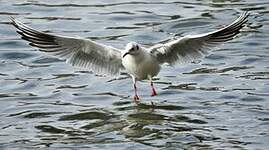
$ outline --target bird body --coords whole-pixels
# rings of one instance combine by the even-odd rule
[[[156,58],[157,57],[152,56],[145,48],[138,46],[139,49],[137,54],[131,55],[126,55],[126,56],[122,58],[122,63],[128,73],[132,75],[138,80],[150,79],[149,78],[149,77],[153,77],[157,75],[159,72],[161,68],[160,64]],[[123,51],[123,56],[126,52]],[[134,43],[129,43],[132,44]]]
[[[158,44],[148,48],[145,48],[134,42],[131,42],[127,44],[124,50],[120,50],[116,48],[97,43],[89,39],[75,38],[48,34],[34,29],[12,18],[11,19],[11,24],[16,28],[18,33],[22,36],[22,39],[29,41],[31,46],[37,47],[42,51],[57,57],[61,59],[65,59],[66,61],[74,66],[88,68],[98,73],[103,73],[115,75],[124,70],[132,76],[135,93],[134,99],[137,103],[139,99],[137,92],[137,88],[136,84],[137,80],[149,79],[152,92],[152,96],[157,95],[155,88],[153,86],[152,78],[158,74],[163,63],[167,63],[171,65],[184,62],[189,62],[203,57],[208,54],[209,51],[216,46],[222,43],[233,39],[246,24],[249,13],[244,12],[234,21],[232,23],[214,31],[202,34],[192,35],[187,35],[183,37],[172,40],[162,44]]]

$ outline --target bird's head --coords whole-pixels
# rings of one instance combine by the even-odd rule
[[[138,44],[134,42],[131,42],[127,44],[125,48],[125,50],[123,54],[123,59],[126,55],[130,54],[128,55],[137,55],[141,49],[141,48]]]

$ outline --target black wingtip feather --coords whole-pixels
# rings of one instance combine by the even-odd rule
[[[21,38],[29,42],[30,42],[29,45],[43,49],[51,49],[60,48],[60,44],[59,46],[55,41],[55,37],[52,35],[47,34],[33,29],[17,21],[12,17],[9,19],[11,20],[11,24],[17,29],[17,33],[21,35]]]
[[[53,46],[48,45],[50,46],[45,45],[47,46],[37,44],[35,43],[29,43],[29,45],[43,49],[52,49],[59,48],[62,47],[57,45]]]
[[[245,25],[248,21],[248,19],[247,19],[250,14],[249,12],[245,12],[241,14],[239,18],[238,18],[231,24],[216,32],[211,35],[210,40],[210,41],[215,42],[223,42],[228,41],[234,38],[236,35],[240,33],[240,31]]]

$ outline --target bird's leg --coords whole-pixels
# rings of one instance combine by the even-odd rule
[[[157,93],[153,85],[152,77],[149,77],[150,81],[150,85],[152,90],[152,92],[151,96],[156,96],[157,94]]]
[[[153,84],[152,80],[150,84],[151,84],[152,91],[152,95],[150,96],[156,96],[157,94],[157,93],[153,85]]]
[[[138,95],[137,94],[137,88],[135,83],[134,85],[135,94],[134,97],[134,101],[136,102],[141,101],[138,99],[140,99]]]
[[[131,77],[133,78],[133,83],[135,94],[133,99],[135,103],[137,103],[141,100],[140,99],[137,93],[136,80],[136,78],[135,77]]]

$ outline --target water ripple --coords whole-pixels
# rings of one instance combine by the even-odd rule
[[[269,146],[266,140],[268,136],[268,94],[269,89],[268,56],[268,0],[201,1],[197,0],[169,1],[128,1],[124,0],[103,2],[98,0],[84,1],[79,0],[70,2],[60,0],[56,2],[34,1],[6,1],[0,4],[0,36],[0,102],[1,106],[0,111],[0,141],[2,149],[140,149],[254,149],[265,149]],[[9,16],[13,16],[17,19],[49,34],[84,37],[105,44],[114,46],[120,49],[124,49],[125,44],[130,41],[135,41],[147,46],[151,45],[188,34],[208,32],[218,28],[236,18],[244,10],[251,10],[251,14],[247,25],[239,36],[232,41],[220,46],[202,60],[188,64],[173,67],[164,66],[158,77],[153,79],[158,93],[156,97],[149,97],[150,88],[147,82],[138,82],[138,93],[142,101],[138,104],[133,102],[132,97],[133,91],[130,76],[124,72],[117,77],[108,77],[95,75],[90,69],[73,68],[69,65],[65,65],[64,61],[41,53],[36,49],[28,46],[21,40],[10,25]]]
[[[81,18],[67,17],[53,17],[49,16],[51,17],[25,17],[28,19],[36,19],[47,20],[51,21],[56,20],[81,20]]]

